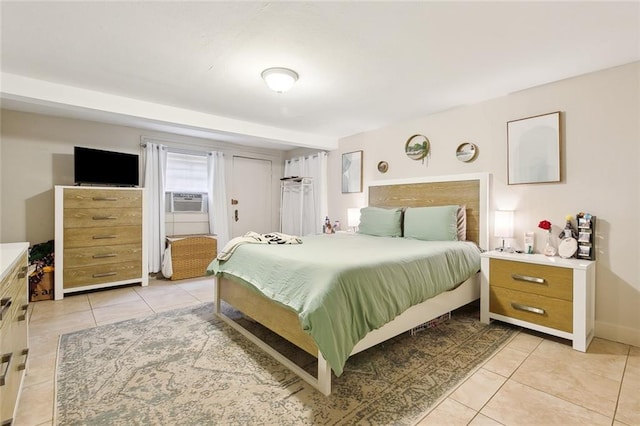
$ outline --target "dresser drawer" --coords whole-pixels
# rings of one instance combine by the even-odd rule
[[[573,300],[573,269],[498,259],[490,259],[489,279],[491,287],[500,287],[545,296],[571,301]]]
[[[75,228],[68,228],[64,229],[64,249],[80,247],[105,246],[127,244],[142,244],[142,226],[115,226],[113,227]]]
[[[142,225],[142,209],[136,209],[104,208],[70,209],[64,208],[64,227],[69,228],[105,226],[138,225]]]
[[[572,302],[556,298],[541,296],[536,294],[512,290],[507,288],[495,287],[491,286],[489,293],[490,298],[489,305],[490,312],[567,332],[571,333],[573,329],[572,321],[573,315],[573,306]]]
[[[102,265],[93,265],[84,267],[70,268],[65,266],[63,274],[64,284],[65,289],[69,288],[86,286],[105,283],[138,278],[142,276],[142,265],[140,261],[126,262]]]
[[[125,244],[123,245],[116,245],[70,248],[64,250],[64,255],[65,267],[76,267],[135,261],[141,262],[142,256],[142,244]]]
[[[111,208],[115,207],[122,208],[142,208],[142,192],[138,190],[116,189],[118,190],[100,188],[92,189],[80,189],[68,188],[64,190],[64,204],[65,208]]]

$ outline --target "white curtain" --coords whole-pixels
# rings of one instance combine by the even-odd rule
[[[148,264],[149,272],[156,273],[161,270],[162,258],[164,251],[166,233],[165,230],[165,196],[166,174],[167,154],[166,147],[163,145],[147,142],[145,149],[145,163],[144,186],[147,191],[147,197],[148,201],[146,219],[148,228],[147,239],[149,249]]]
[[[222,152],[209,152],[207,157],[208,163],[207,172],[208,182],[208,208],[210,232],[216,235],[218,250],[221,250],[229,240],[229,219],[227,205],[225,169],[224,164],[225,160]]]
[[[284,177],[294,176],[310,178],[313,184],[313,190],[308,190],[304,185],[295,190],[283,190],[281,204],[281,229],[283,233],[304,235],[322,232],[322,227],[325,217],[328,213],[327,174],[327,152],[319,152],[312,155],[294,158],[285,162]],[[294,188],[295,184],[289,187]]]

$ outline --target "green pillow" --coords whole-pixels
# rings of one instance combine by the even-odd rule
[[[407,208],[404,215],[404,237],[430,241],[456,241],[459,239],[458,234],[458,211],[459,207],[455,205],[447,206],[417,207]]]
[[[376,236],[401,237],[401,226],[402,208],[397,208],[389,209],[373,207],[366,207],[361,209],[360,222],[358,230],[358,233]]]

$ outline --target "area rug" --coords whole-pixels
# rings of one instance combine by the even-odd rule
[[[508,341],[516,329],[497,323],[486,325],[479,322],[477,306],[469,306],[453,312],[451,319],[412,335],[408,332],[350,358],[341,377],[333,378],[332,395],[325,397],[215,316],[212,303],[61,335],[56,377],[56,423],[60,425],[277,425],[416,424],[433,404],[459,383]],[[306,369],[314,373],[315,360],[262,327],[231,312],[234,317]]]

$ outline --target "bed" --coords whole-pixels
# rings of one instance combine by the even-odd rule
[[[320,235],[305,237],[301,245],[271,247],[249,244],[239,247],[230,259],[224,262],[213,261],[207,271],[216,275],[214,308],[217,315],[227,323],[325,395],[330,395],[332,370],[339,376],[348,357],[473,301],[479,298],[479,257],[476,265],[473,253],[486,246],[487,236],[488,174],[474,174],[431,178],[418,181],[380,181],[368,187],[369,208],[366,214],[403,210],[402,217],[408,230],[408,222],[415,223],[417,212],[436,209],[419,209],[425,207],[442,206],[443,210],[455,205],[465,214],[466,242],[452,241],[437,244],[410,238],[355,234]],[[222,300],[317,358],[317,376],[313,376],[222,313],[221,305]],[[277,291],[271,286],[278,280],[290,284]],[[330,280],[339,280],[338,291],[323,282]],[[428,261],[421,255],[422,251],[433,251],[434,255]],[[266,252],[277,253],[278,260],[266,259]],[[345,256],[343,251],[362,252],[360,256]],[[445,279],[431,271],[442,270],[449,274]],[[421,280],[433,282],[434,286],[422,286]],[[360,284],[369,286],[363,290],[357,290]],[[454,251],[463,253],[451,259]],[[430,265],[422,262],[439,262]],[[425,287],[425,292],[415,290]],[[399,252],[404,258],[397,258]]]

